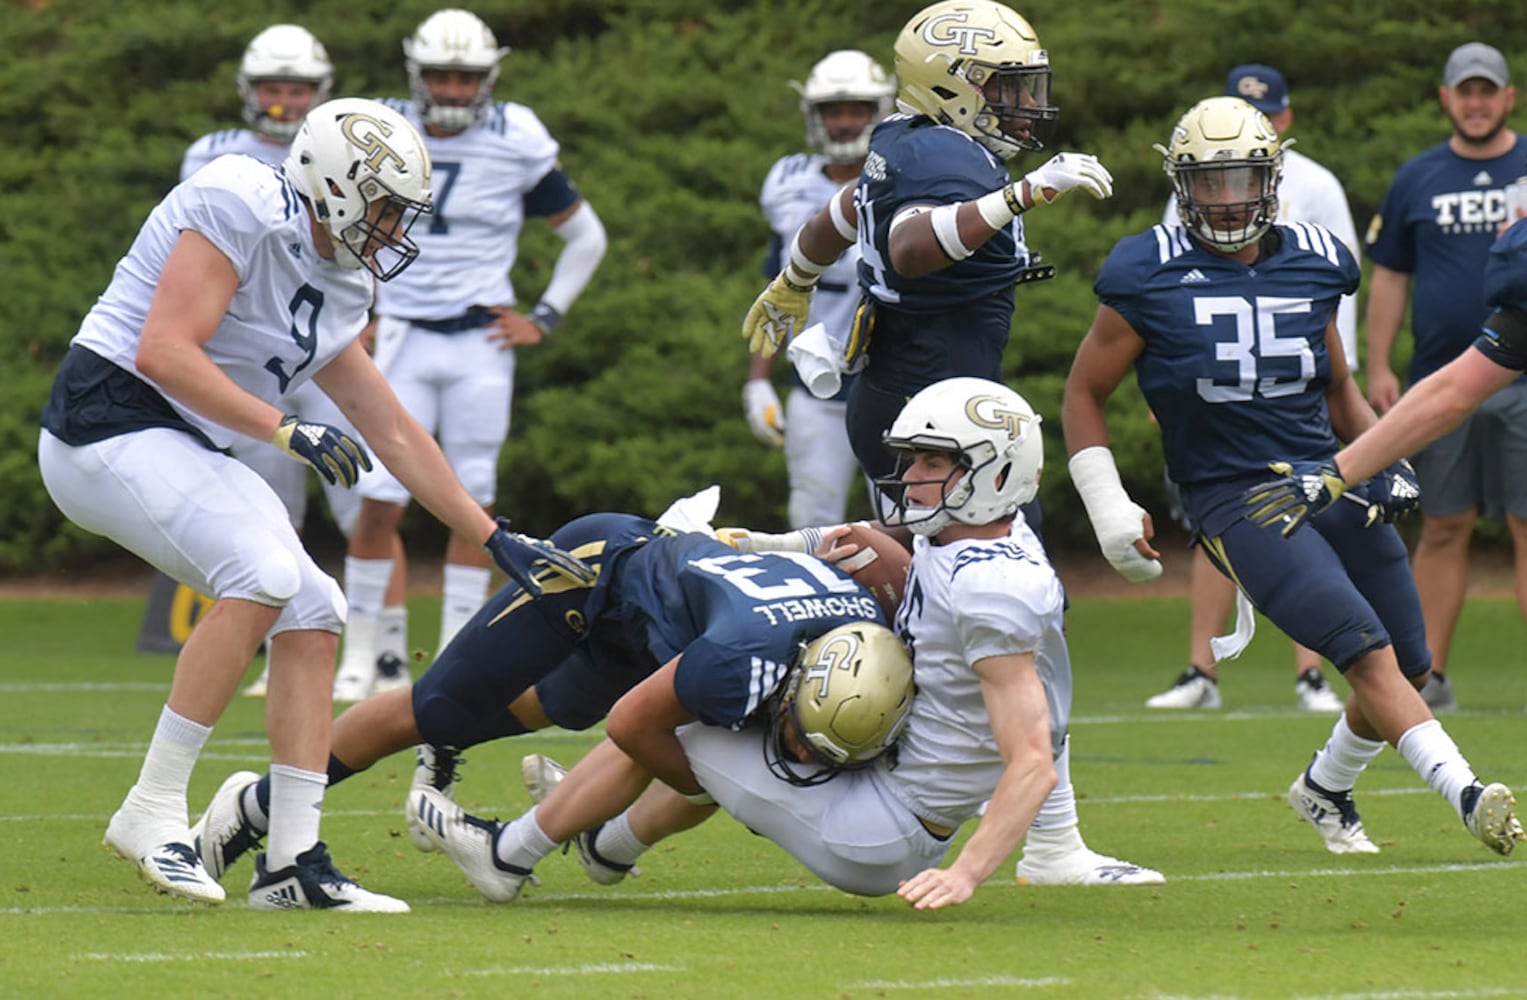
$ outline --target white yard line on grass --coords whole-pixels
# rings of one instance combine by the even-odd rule
[[[686,967],[648,963],[631,962],[627,963],[608,963],[563,967],[539,966],[521,966],[499,967],[461,971],[459,975],[472,976],[551,976],[556,975],[577,976],[648,972],[662,972],[675,973],[688,971]]]
[[[241,951],[237,952],[142,953],[83,953],[73,956],[76,960],[139,963],[198,962],[213,961],[261,961],[271,959],[305,959],[311,957],[308,951]]]

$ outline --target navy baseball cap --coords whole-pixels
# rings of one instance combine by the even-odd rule
[[[1289,109],[1290,104],[1288,90],[1284,77],[1278,70],[1263,64],[1245,64],[1233,68],[1226,77],[1225,93],[1230,96],[1240,97],[1265,114],[1270,115]]]

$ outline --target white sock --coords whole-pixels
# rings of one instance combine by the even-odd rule
[[[447,563],[444,567],[443,598],[440,637],[436,652],[442,650],[457,633],[485,603],[491,578],[491,570],[484,568]]]
[[[165,704],[144,758],[137,781],[128,795],[129,800],[173,824],[188,828],[187,788],[196,761],[212,730],[211,726],[204,726],[180,715]]]
[[[652,846],[642,842],[634,833],[631,827],[628,812],[623,812],[618,817],[605,823],[597,832],[591,845],[598,856],[614,864],[631,865]]]
[[[387,586],[392,574],[394,559],[360,559],[348,556],[345,561],[345,595],[349,608],[343,639],[343,652],[339,672],[368,674],[374,670],[377,653],[377,638]]]
[[[1057,778],[1056,784],[1043,804],[1031,827],[1031,831],[1076,827],[1079,823],[1074,793],[1069,772],[1069,736],[1060,754],[1054,761]]]
[[[406,664],[409,660],[407,635],[408,613],[405,605],[383,607],[380,613],[375,648],[378,657],[390,653]]]
[[[297,855],[311,848],[318,842],[323,799],[327,783],[327,774],[320,772],[311,772],[289,765],[273,764],[270,769],[270,799],[268,841],[266,852],[266,871],[273,872],[294,865]]]
[[[1344,711],[1338,717],[1327,743],[1316,755],[1309,769],[1309,777],[1324,790],[1335,792],[1343,792],[1352,790],[1358,777],[1370,762],[1383,750],[1386,743],[1362,738],[1351,731]]]
[[[529,869],[558,846],[544,832],[536,821],[537,806],[533,806],[529,811],[505,827],[501,832],[494,846],[495,854],[503,863]]]
[[[1478,779],[1468,763],[1438,720],[1430,719],[1408,729],[1396,743],[1397,750],[1430,787],[1452,805],[1462,820],[1461,794],[1464,789],[1476,783]]]

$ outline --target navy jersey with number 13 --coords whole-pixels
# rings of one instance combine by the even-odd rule
[[[1250,266],[1201,248],[1181,230],[1159,226],[1121,240],[1110,254],[1094,286],[1099,300],[1119,313],[1146,343],[1135,364],[1138,383],[1161,427],[1165,460],[1172,480],[1186,486],[1266,473],[1268,460],[1307,461],[1329,459],[1338,448],[1324,400],[1332,369],[1324,335],[1342,296],[1357,289],[1361,272],[1350,251],[1320,225],[1300,223],[1276,226],[1262,240],[1260,258]]]

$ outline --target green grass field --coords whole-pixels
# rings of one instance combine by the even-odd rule
[[[1165,871],[1169,884],[1154,888],[1016,888],[1008,865],[964,907],[917,914],[896,899],[859,899],[822,887],[781,851],[723,817],[648,854],[643,877],[606,890],[588,884],[574,858],[552,855],[538,869],[542,884],[508,907],[486,906],[447,860],[412,849],[400,813],[412,760],[401,754],[331,792],[323,830],[341,867],[368,886],[410,900],[409,916],[251,913],[244,903],[249,861],[229,872],[230,903],[205,909],[156,896],[99,845],[106,821],[131,783],[169,683],[170,658],[133,654],[140,601],[8,601],[0,605],[5,651],[0,680],[0,996],[257,996],[816,997],[1491,997],[1527,995],[1520,956],[1527,931],[1527,858],[1505,862],[1486,851],[1392,751],[1379,757],[1357,790],[1366,826],[1384,852],[1376,856],[1334,857],[1282,801],[1287,786],[1328,732],[1331,720],[1294,711],[1289,645],[1264,625],[1248,654],[1222,671],[1225,710],[1216,713],[1150,714],[1141,704],[1181,667],[1186,614],[1181,598],[1078,599],[1069,625],[1078,690],[1073,727],[1073,773],[1088,843]],[[1509,598],[1477,597],[1466,607],[1453,664],[1462,710],[1444,720],[1480,774],[1527,791],[1527,678],[1521,619]],[[478,749],[470,755],[460,799],[473,811],[511,816],[529,805],[518,783],[518,757],[539,750],[571,764],[594,737],[556,732]],[[238,699],[214,734],[192,784],[193,816],[228,772],[266,760],[261,702]],[[414,620],[434,626],[434,605],[418,601]]]

